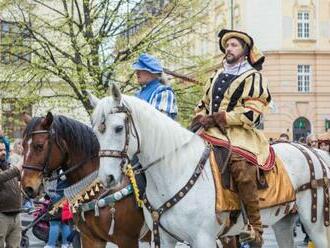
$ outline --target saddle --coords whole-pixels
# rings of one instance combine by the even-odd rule
[[[259,204],[261,209],[267,208],[279,205],[284,205],[295,201],[295,192],[292,185],[288,175],[281,160],[276,156],[274,165],[272,169],[265,172],[260,176],[258,193],[259,197]],[[222,161],[224,158],[221,159],[221,153],[216,155],[215,150],[210,153],[210,162],[214,180],[216,191],[216,213],[219,214],[223,212],[230,211],[240,211],[240,205],[239,198],[233,187],[231,185],[232,183],[225,180],[223,182],[224,175],[222,176],[218,166],[218,161]],[[229,188],[225,186],[229,184]],[[229,172],[224,171],[224,174]],[[226,198],[226,201],[221,200]],[[264,183],[262,181],[264,177]],[[216,156],[219,158],[217,160]],[[224,154],[227,152],[222,153]]]
[[[229,189],[233,191],[237,191],[236,190],[234,186],[232,178],[230,174],[230,166],[226,166],[226,162],[230,163],[230,159],[227,157],[230,156],[228,148],[225,147],[215,146],[213,148],[214,153],[215,161],[218,167],[219,171],[221,171],[221,179],[222,185],[225,189]],[[266,171],[259,169],[261,168],[257,168],[257,177],[256,175],[257,181],[257,185],[258,189],[266,189],[268,186],[267,181],[265,175]]]

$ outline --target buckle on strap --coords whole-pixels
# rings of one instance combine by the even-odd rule
[[[329,186],[329,178],[325,177],[323,177],[323,182],[325,187],[328,188]]]
[[[157,211],[153,211],[152,214],[152,218],[154,222],[158,222],[160,217],[159,213]]]
[[[312,189],[317,189],[318,185],[318,183],[316,179],[312,179],[314,180],[311,180],[310,184]]]

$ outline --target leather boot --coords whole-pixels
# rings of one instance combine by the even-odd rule
[[[250,225],[252,226],[251,235],[252,241],[249,243],[251,247],[257,248],[262,247],[263,240],[262,239],[262,235],[263,231],[262,226],[260,214],[259,201],[257,191],[257,177],[256,173],[257,168],[253,165],[249,165],[247,161],[243,158],[235,154],[233,154],[231,158],[231,162],[230,166],[231,174],[233,179],[234,185],[237,189],[239,198],[240,198],[245,206]]]

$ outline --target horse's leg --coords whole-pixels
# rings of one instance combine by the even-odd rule
[[[306,221],[307,220],[301,217],[299,218],[304,226],[305,231],[306,231],[313,243],[316,248],[330,247],[330,240],[326,237],[328,236],[330,231],[327,229],[330,229],[330,228],[325,227],[323,223],[323,219],[319,219],[316,223],[311,223],[311,221],[310,220]]]
[[[216,248],[218,247],[216,242],[216,238],[206,233],[199,233],[194,241],[193,240],[192,248],[206,248],[204,247],[212,248]]]
[[[236,248],[238,247],[237,242],[237,237],[235,236],[227,236],[229,237],[220,238],[220,242],[221,242],[223,248]]]
[[[312,205],[311,200],[311,196],[310,191],[301,192],[299,199],[297,195],[297,200],[298,212],[300,220],[303,225],[305,230],[309,237],[313,242],[316,248],[330,247],[330,243],[327,239],[327,229],[324,225],[324,220],[323,213],[324,215],[323,206],[323,188],[319,188],[317,193],[318,197],[317,207],[318,205],[317,214],[317,222],[312,224],[311,219],[311,215],[310,206]]]
[[[293,214],[289,214],[280,220],[271,227],[274,231],[276,239],[277,242],[279,247],[284,248],[294,248],[294,243],[293,232],[295,219],[295,215]]]
[[[105,248],[107,244],[107,242],[99,240],[100,239],[95,239],[92,237],[86,234],[82,233],[80,233],[81,237],[81,240],[82,248],[91,248],[89,247],[98,248]]]
[[[161,229],[160,230],[160,247],[176,248],[175,247],[178,241],[172,237],[167,233]],[[150,243],[152,243],[151,247],[157,247],[155,246],[154,246],[153,242]]]
[[[139,241],[138,239],[130,238],[126,238],[122,237],[116,241],[116,243],[118,247],[119,248],[138,248],[139,246]]]

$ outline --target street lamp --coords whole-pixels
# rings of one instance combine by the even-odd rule
[[[231,0],[231,28],[233,31],[234,27],[234,0]]]

